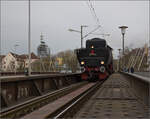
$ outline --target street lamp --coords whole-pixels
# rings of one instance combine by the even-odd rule
[[[123,52],[123,56],[124,58],[124,38],[125,32],[128,27],[126,26],[120,26],[119,28],[121,29],[122,37],[122,42],[123,40],[122,46]],[[123,67],[122,67],[124,71],[124,60],[122,57],[122,63]]]
[[[83,27],[89,27],[85,25],[81,25],[81,31],[76,30],[72,29],[67,29],[71,32],[76,32],[81,33],[81,48],[83,48]]]
[[[87,26],[81,26],[81,31],[76,30],[72,29],[67,29],[71,32],[74,32],[81,33],[81,49],[83,46],[83,39],[91,34],[96,35],[102,35],[103,37],[106,36],[110,36],[110,34],[96,34],[92,32],[94,32],[98,29],[99,29],[100,26],[97,27],[90,32],[88,33],[84,36],[82,35],[83,33],[82,32],[82,28],[85,27],[89,27]]]
[[[123,41],[122,45],[123,51],[123,57],[124,55],[124,38],[125,32],[128,27],[126,26],[120,26],[119,28],[121,29],[122,37],[122,41]]]
[[[81,31],[76,30],[72,29],[68,29],[68,31],[72,32],[76,32],[81,33]]]

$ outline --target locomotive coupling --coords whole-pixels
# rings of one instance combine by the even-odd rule
[[[103,66],[100,67],[100,72],[104,73],[105,71],[105,67]]]

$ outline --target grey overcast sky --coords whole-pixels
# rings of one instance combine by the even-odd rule
[[[40,33],[43,31],[44,39],[50,48],[51,48],[52,54],[69,49],[74,49],[80,47],[80,33],[70,32],[67,30],[70,28],[77,30],[80,30],[80,25],[89,25],[84,30],[83,34],[87,34],[90,31],[96,28],[96,23],[92,16],[92,15],[89,9],[86,1],[31,1],[31,37],[32,43],[31,48],[33,52],[37,52],[37,47],[40,42]],[[93,6],[99,19],[102,26],[96,33],[108,33],[112,35],[105,37],[108,43],[114,50],[114,56],[116,57],[118,53],[117,49],[122,47],[121,32],[118,26],[122,25],[126,25],[129,27],[126,32],[125,39],[125,46],[129,46],[133,48],[142,46],[149,41],[149,1],[105,1],[107,2],[101,1],[92,1]],[[15,52],[20,54],[28,52],[27,48],[28,40],[28,1],[2,1],[1,7],[2,11],[1,10],[2,36],[1,38],[2,42],[2,53],[5,54],[11,51]],[[88,39],[95,37],[100,37],[102,36],[90,35],[84,40],[84,44],[87,38]],[[15,50],[14,45],[16,44],[20,45]]]

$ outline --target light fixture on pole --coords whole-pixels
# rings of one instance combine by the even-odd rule
[[[68,29],[68,31],[72,32],[76,32],[81,33],[81,31],[76,30],[72,29]]]
[[[122,47],[123,53],[122,54],[123,56],[122,57],[124,57],[124,53],[125,55],[124,50],[124,38],[125,32],[128,27],[126,26],[120,26],[119,28],[121,29],[122,37]],[[124,59],[122,58],[122,67],[124,71],[124,67],[125,63],[124,65]]]
[[[81,34],[81,48],[83,48],[83,37],[84,39],[83,34],[83,27],[89,27],[85,25],[81,25],[81,31],[76,30],[72,29],[68,29],[68,31],[73,32],[77,32]]]
[[[128,27],[126,26],[120,26],[119,28],[121,29],[122,37],[122,43],[123,55],[124,57],[124,38],[125,32]]]
[[[81,31],[76,30],[72,29],[68,29],[68,31],[72,32],[76,32],[81,34],[81,49],[83,46],[83,39],[90,35],[90,34],[97,35],[101,35],[105,36],[103,35],[109,36],[111,34],[96,34],[92,33],[95,32],[98,28],[99,30],[100,26],[96,27],[95,29],[88,33],[84,36],[83,37],[83,33],[82,30],[83,32],[83,27],[89,27],[85,25],[83,26],[82,24],[81,29]]]

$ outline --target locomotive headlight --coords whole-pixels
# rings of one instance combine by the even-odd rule
[[[100,72],[104,73],[105,71],[105,67],[103,66],[100,67]]]
[[[86,63],[83,61],[81,61],[81,65],[84,65]]]
[[[104,61],[101,61],[101,64],[104,64]]]
[[[91,47],[92,48],[94,48],[93,44]]]

